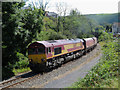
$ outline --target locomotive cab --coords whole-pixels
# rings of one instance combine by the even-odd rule
[[[36,43],[31,43],[33,44],[29,45],[28,50],[28,55],[29,61],[36,64],[36,63],[40,64],[39,63],[45,62],[46,57],[45,52],[45,46],[42,44],[35,42]]]

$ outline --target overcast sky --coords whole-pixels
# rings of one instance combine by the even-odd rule
[[[56,7],[56,3],[61,2],[67,3],[68,13],[69,11],[69,10],[77,8],[80,12],[82,14],[94,14],[109,13],[117,13],[118,11],[118,3],[120,0],[42,0],[45,1],[49,1],[48,7],[49,5],[49,7],[45,10],[53,12],[57,12]],[[30,3],[28,2],[33,1],[31,0],[30,0],[26,3]],[[34,2],[38,0],[33,0],[34,1]]]

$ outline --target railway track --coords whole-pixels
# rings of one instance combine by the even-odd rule
[[[35,78],[39,77],[41,74],[39,73],[40,74],[35,74],[31,72],[28,73],[23,75],[20,75],[20,76],[10,80],[5,81],[0,83],[0,90],[3,89],[9,88],[13,86],[21,83],[29,80]]]

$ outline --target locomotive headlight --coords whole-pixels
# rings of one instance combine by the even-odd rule
[[[28,60],[31,62],[34,60],[30,59]]]
[[[31,62],[31,59],[28,60]]]

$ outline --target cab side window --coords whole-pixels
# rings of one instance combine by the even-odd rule
[[[47,49],[47,54],[51,53],[51,48],[49,46]]]

